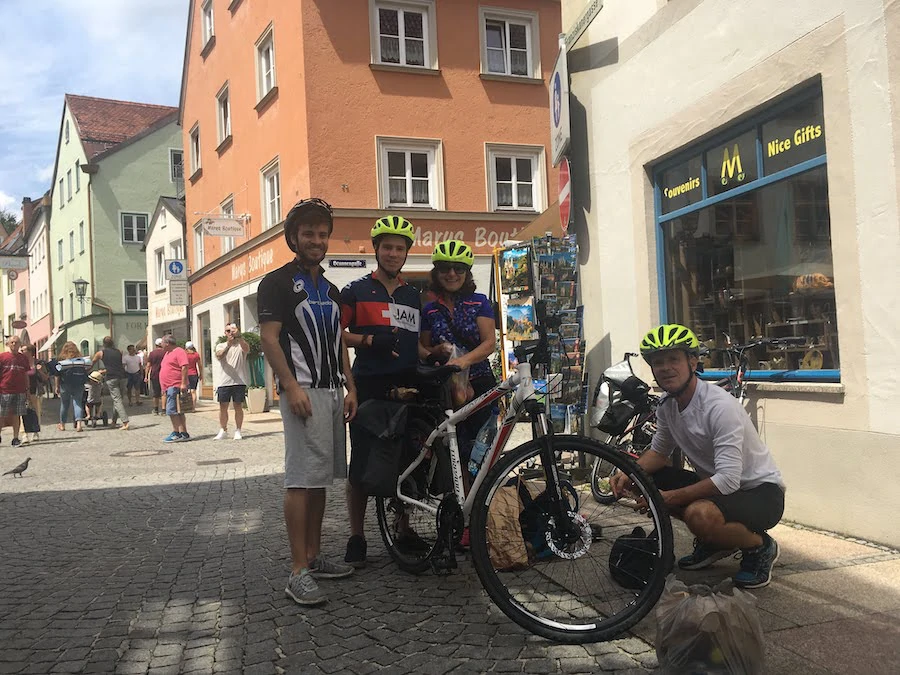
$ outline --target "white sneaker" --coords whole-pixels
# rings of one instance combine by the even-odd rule
[[[220,429],[216,436],[215,435],[214,440],[223,440],[226,436],[227,433],[225,429]]]
[[[39,441],[40,439],[39,433],[35,433],[33,434],[32,435],[32,441],[35,442]]]
[[[237,429],[234,434],[233,440],[242,440],[242,436],[241,431],[240,429]]]

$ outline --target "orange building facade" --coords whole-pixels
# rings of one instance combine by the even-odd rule
[[[292,257],[283,239],[283,219],[294,203],[307,196],[323,197],[335,207],[335,228],[326,262],[326,276],[340,287],[376,267],[368,230],[384,214],[402,214],[417,227],[417,237],[404,272],[411,280],[424,283],[431,268],[430,252],[441,239],[462,238],[476,249],[475,277],[481,291],[488,292],[491,253],[549,206],[548,187],[557,183],[549,158],[549,114],[547,82],[557,53],[561,19],[559,0],[440,1],[436,0],[303,0],[293,3],[258,0],[191,0],[180,110],[183,131],[188,267],[190,271],[192,332],[203,357],[205,394],[213,393],[212,347],[227,321],[237,320],[245,331],[257,327],[256,288],[262,277]],[[244,223],[244,236],[211,236],[204,224],[206,217],[233,215]]]

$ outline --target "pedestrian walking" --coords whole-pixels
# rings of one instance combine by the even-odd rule
[[[154,405],[153,411],[156,416],[160,414],[161,406],[162,390],[159,378],[161,363],[165,355],[166,351],[163,347],[163,338],[157,338],[155,342],[155,349],[148,354],[146,361],[145,381],[148,385],[149,395],[153,397]]]
[[[175,339],[171,334],[162,338],[163,343],[164,355],[160,365],[159,378],[159,385],[165,393],[165,411],[171,421],[173,430],[164,440],[164,442],[177,442],[190,440],[190,436],[186,428],[186,418],[181,409],[181,393],[188,393],[188,361],[186,351],[178,346]]]
[[[0,431],[4,427],[9,426],[13,427],[13,436],[12,445],[17,446],[21,444],[19,437],[21,418],[27,411],[27,402],[29,387],[29,372],[32,368],[32,362],[30,356],[20,351],[21,341],[17,335],[12,335],[7,338],[7,351],[0,355]]]
[[[197,399],[197,393],[199,382],[201,365],[200,364],[201,358],[192,341],[185,342],[185,349],[188,360],[188,387],[191,394],[193,407],[196,409]]]
[[[127,377],[123,362],[123,354],[115,345],[114,340],[110,335],[103,338],[103,348],[96,352],[92,358],[93,364],[102,360],[106,384],[112,399],[114,411],[113,421],[114,425],[117,417],[120,421],[122,430],[129,430],[129,417],[124,402],[123,393],[126,389]]]
[[[346,475],[345,424],[356,415],[356,394],[340,323],[341,309],[338,289],[324,277],[321,263],[325,256],[333,226],[331,207],[321,199],[305,199],[293,207],[285,219],[284,236],[296,258],[263,279],[258,288],[258,302],[261,338],[265,353],[275,373],[280,394],[279,403],[284,426],[285,460],[284,513],[293,566],[284,593],[300,605],[320,605],[328,600],[318,585],[317,580],[349,577],[354,571],[351,566],[329,560],[321,552],[321,537],[327,487]]]
[[[247,360],[250,346],[243,338],[237,324],[231,323],[225,327],[226,340],[217,345],[215,352],[220,364],[216,393],[220,409],[219,419],[220,429],[214,440],[221,440],[227,437],[228,413],[229,402],[233,405],[236,429],[233,440],[242,440],[243,406],[249,381],[249,370]]]
[[[22,345],[21,350],[32,360],[33,368],[29,373],[29,386],[27,410],[23,420],[25,442],[39,441],[40,423],[42,411],[42,403],[46,388],[49,381],[49,376],[46,362],[37,358],[36,348],[32,345]]]
[[[122,356],[122,361],[126,375],[126,387],[129,405],[142,405],[141,396],[141,392],[143,381],[143,362],[142,355],[135,350],[135,345],[127,345],[127,353]]]
[[[68,341],[62,347],[57,359],[51,360],[48,364],[48,371],[56,377],[56,393],[60,399],[60,413],[58,427],[59,431],[64,431],[70,407],[73,409],[73,420],[76,433],[82,431],[84,414],[82,403],[85,387],[92,364],[90,359],[84,358],[74,342]]]

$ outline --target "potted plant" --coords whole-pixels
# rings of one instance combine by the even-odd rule
[[[267,404],[267,398],[265,386],[264,365],[261,338],[256,332],[242,332],[241,337],[249,344],[249,351],[247,355],[250,377],[247,394],[247,408],[249,413],[259,413],[265,411]],[[227,338],[222,334],[217,340],[217,344],[225,342]]]

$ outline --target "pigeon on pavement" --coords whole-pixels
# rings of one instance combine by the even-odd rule
[[[11,470],[3,473],[2,475],[8,475],[12,474],[14,478],[15,477],[21,477],[22,474],[27,468],[31,459],[29,456],[25,461],[17,466]]]

